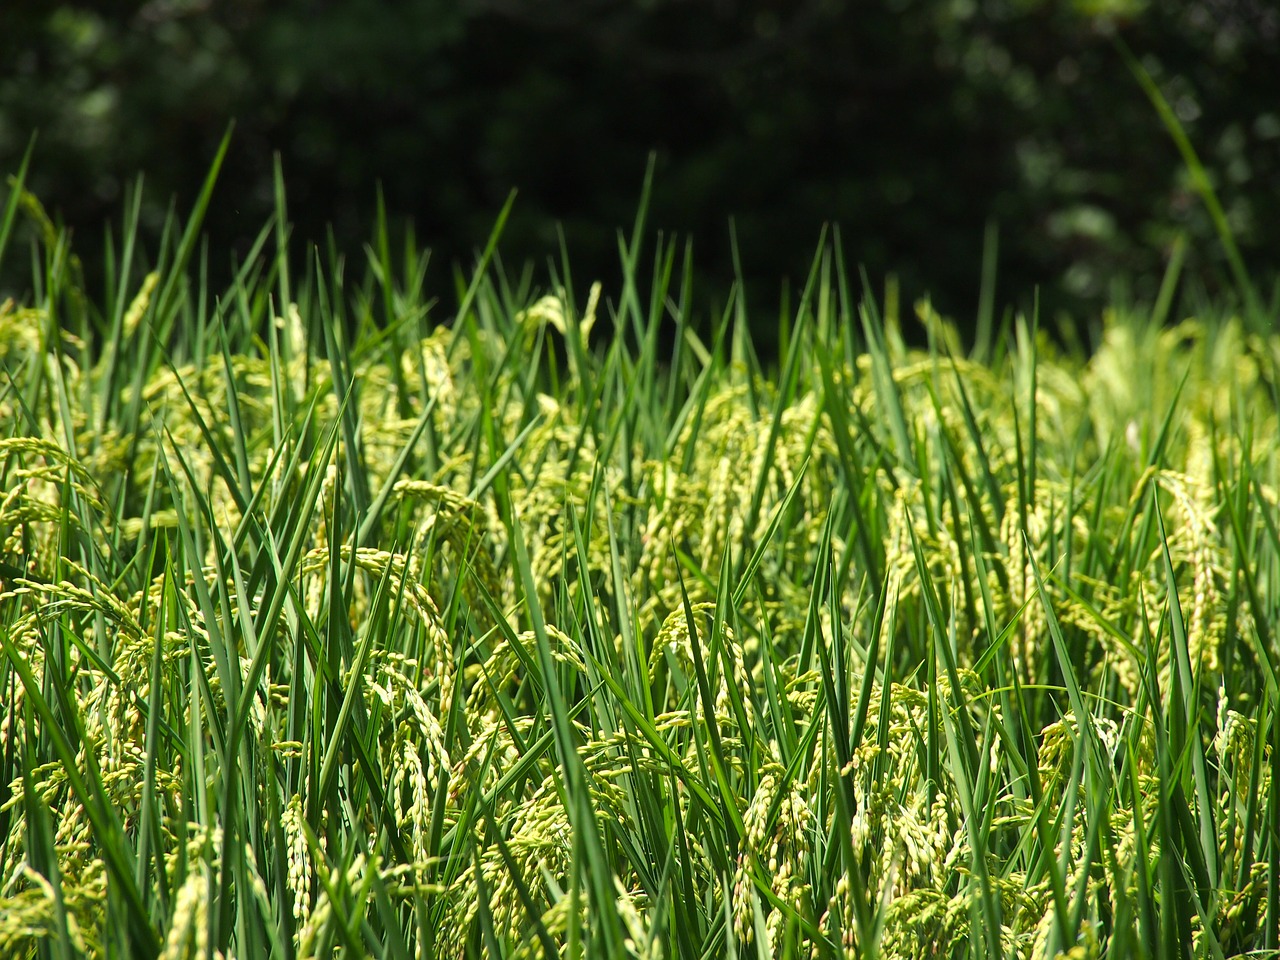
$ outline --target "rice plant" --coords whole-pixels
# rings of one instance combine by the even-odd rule
[[[495,234],[452,292],[424,290],[426,253],[379,228],[360,265],[289,247],[285,195],[228,290],[212,291],[198,233],[218,164],[191,216],[148,252],[138,239],[136,194],[109,258],[107,290],[85,290],[72,247],[16,179],[0,221],[0,256],[14,257],[17,219],[35,223],[30,290],[0,311],[0,957],[677,957],[1079,957],[1276,955],[1280,945],[1280,805],[1273,791],[1280,729],[1275,628],[1280,601],[1278,335],[1254,313],[1210,305],[1170,326],[1163,305],[1109,311],[1088,349],[1062,347],[1030,317],[980,318],[990,340],[968,355],[954,327],[923,302],[908,314],[850,274],[838,233],[822,239],[798,302],[779,317],[782,355],[762,364],[740,299],[702,316],[686,247],[645,237],[643,214],[621,243],[622,288],[576,283],[563,259],[543,286],[502,268]]]

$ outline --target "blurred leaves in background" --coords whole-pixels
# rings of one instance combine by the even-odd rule
[[[1280,236],[1280,14],[1267,0],[801,0],[561,0],[176,0],[76,2],[7,0],[0,13],[0,167],[12,173],[35,130],[39,134],[29,185],[55,216],[76,229],[77,250],[92,255],[138,171],[145,171],[144,224],[157,231],[171,200],[189,205],[230,119],[237,130],[207,227],[218,244],[243,251],[271,212],[273,153],[282,154],[292,220],[303,237],[353,253],[369,232],[379,182],[390,212],[412,222],[440,269],[469,256],[512,186],[521,192],[503,247],[508,265],[554,253],[562,223],[580,285],[617,271],[615,228],[632,220],[648,152],[658,155],[652,224],[696,239],[703,294],[723,295],[733,277],[728,218],[734,221],[753,311],[772,308],[780,275],[799,283],[823,221],[840,223],[847,253],[876,279],[896,272],[908,297],[930,292],[938,306],[968,324],[976,306],[985,226],[999,227],[999,301],[1027,305],[1039,285],[1045,306],[1086,319],[1132,278],[1134,296],[1151,296],[1177,234],[1189,235],[1188,275],[1211,293],[1230,287],[1211,225],[1158,118],[1112,44],[1117,32],[1153,75],[1204,159],[1248,263],[1266,281]]]

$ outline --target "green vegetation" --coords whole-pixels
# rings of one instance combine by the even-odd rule
[[[741,300],[701,326],[693,321],[688,251],[645,241],[642,218],[620,243],[624,284],[575,303],[567,261],[545,290],[502,270],[492,242],[448,298],[424,290],[424,255],[378,230],[363,266],[315,255],[304,272],[290,272],[284,195],[228,291],[209,290],[197,237],[213,174],[187,226],[171,221],[150,269],[137,240],[137,200],[107,255],[105,292],[90,298],[68,242],[18,183],[0,218],[0,257],[20,213],[38,225],[29,299],[0,309],[0,957],[1026,957],[1231,956],[1280,948],[1280,804],[1274,792],[1280,719],[1274,628],[1280,620],[1279,340],[1254,309],[1166,324],[1177,259],[1152,310],[1110,310],[1090,349],[1057,346],[1021,316],[965,351],[951,326],[923,303],[911,318],[849,277],[838,234],[822,240],[801,294],[779,317],[780,363],[766,371],[754,353]],[[901,331],[920,323],[929,347],[908,350]]]

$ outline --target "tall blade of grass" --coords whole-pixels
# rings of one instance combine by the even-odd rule
[[[883,561],[879,544],[873,544],[869,517],[862,501],[863,493],[867,488],[866,478],[867,472],[858,453],[847,411],[852,404],[845,375],[836,370],[831,352],[819,346],[816,352],[822,379],[822,404],[831,425],[845,487],[853,493],[848,502],[854,516],[854,531],[860,557],[870,579],[875,582],[883,579]]]
[[[816,738],[820,716],[830,731],[831,744],[835,754],[833,799],[835,811],[831,828],[834,835],[834,850],[852,899],[856,937],[863,944],[875,943],[877,927],[871,905],[873,894],[864,876],[859,852],[854,849],[851,825],[858,806],[853,784],[851,724],[858,725],[858,719],[851,715],[848,688],[850,677],[845,667],[838,590],[833,578],[832,541],[835,511],[829,511],[823,525],[817,553],[817,568],[812,575],[803,645],[813,651],[801,654],[802,663],[817,657],[821,694],[810,729]],[[833,634],[830,644],[822,635],[820,611],[824,603],[829,605]],[[869,703],[860,703],[864,725]],[[804,758],[799,749],[792,764]]]
[[[745,832],[735,792],[729,778],[729,768],[714,709],[715,702],[708,677],[697,621],[684,580],[683,573],[679,572],[678,576],[684,613],[690,640],[696,684],[704,716],[713,772],[719,795],[719,805],[726,828],[726,838],[730,858],[736,856],[738,845]],[[715,645],[715,638],[708,640]]]
[[[1280,839],[1280,800],[1273,785],[1267,796],[1267,898],[1262,943],[1262,949],[1276,950],[1280,945]],[[1280,783],[1280,751],[1276,751],[1275,744],[1280,743],[1280,705],[1273,701],[1270,706],[1270,741],[1272,746],[1270,760],[1270,784]]]
[[[142,196],[142,180],[140,176],[126,196],[125,213],[122,228],[123,246],[117,279],[113,273],[109,276],[118,288],[111,316],[111,324],[108,340],[103,349],[103,362],[107,368],[102,378],[96,400],[98,433],[104,432],[109,421],[117,412],[116,384],[126,359],[123,349],[125,337],[126,297],[128,292],[139,226]],[[146,277],[138,294],[139,298],[158,282],[159,274],[152,273]],[[130,315],[131,320],[137,308],[149,305],[142,299],[135,299]]]
[[[1157,771],[1157,833],[1161,838],[1159,858],[1161,956],[1188,956],[1191,939],[1191,919],[1194,914],[1184,868],[1178,853],[1179,825],[1175,810],[1177,786],[1174,760],[1169,737],[1169,721],[1165,715],[1164,701],[1159,686],[1157,649],[1162,636],[1154,634],[1146,618],[1144,598],[1140,597],[1139,609],[1142,613],[1143,631],[1147,654],[1141,679],[1146,706],[1150,709],[1155,743],[1155,755]]]
[[[651,152],[648,157],[629,244],[619,232],[618,242],[623,278],[623,288],[619,305],[619,317],[630,319],[638,339],[643,340],[645,333],[645,318],[640,303],[639,292],[636,280],[644,228],[649,206],[657,157],[656,152]]]
[[[513,513],[508,520],[517,577],[524,594],[524,606],[536,641],[538,666],[545,681],[544,690],[548,702],[566,800],[566,810],[576,833],[582,837],[589,879],[603,948],[608,956],[616,956],[622,948],[622,933],[619,919],[614,909],[613,871],[607,863],[594,810],[590,801],[587,774],[576,751],[568,707],[561,691],[539,598],[537,583],[534,579],[520,522]],[[501,840],[495,836],[501,850]]]
[[[914,527],[908,524],[917,573],[925,603],[925,609],[934,638],[934,657],[940,655],[946,670],[953,702],[944,704],[942,728],[947,741],[946,760],[957,788],[967,834],[972,849],[971,862],[981,907],[982,925],[973,924],[988,957],[1001,956],[999,932],[1001,928],[1000,906],[987,870],[987,840],[983,815],[977,804],[978,796],[977,783],[980,755],[972,725],[953,647],[955,614],[952,609],[950,630],[942,622],[943,614],[930,571]]]
[[[1250,279],[1232,229],[1207,172],[1177,115],[1146,68],[1131,52],[1117,33],[1112,38],[1121,57],[1149,99],[1178,150],[1194,186],[1208,212],[1226,256],[1239,293],[1252,323],[1261,325],[1265,316],[1261,302]]]
[[[29,140],[16,174],[11,175],[8,179],[10,191],[0,217],[0,262],[3,262],[3,257],[25,190],[25,183],[37,136],[33,133]]]
[[[498,243],[515,202],[516,192],[512,189],[499,213],[474,270],[472,276],[461,295],[455,316],[458,324],[465,327],[477,362],[488,353],[475,339],[475,318],[473,314],[473,306],[485,280],[489,266],[495,256]],[[451,341],[450,354],[462,342],[462,338],[456,337]]]
[[[83,777],[77,765],[77,751],[71,744],[83,742],[83,726],[66,678],[51,676],[46,677],[54,692],[62,715],[72,727],[69,737],[43,693],[43,686],[35,676],[25,657],[12,646],[8,634],[0,634],[0,644],[10,665],[22,683],[27,700],[40,718],[43,732],[48,736],[72,791],[84,808],[109,875],[123,898],[130,946],[139,957],[150,958],[159,955],[160,941],[151,923],[146,903],[134,880],[136,873],[134,859],[92,751],[86,753],[87,771]]]
[[[1171,704],[1174,723],[1173,749],[1178,752],[1189,751],[1194,788],[1198,807],[1199,837],[1203,864],[1206,869],[1199,892],[1200,901],[1208,901],[1210,888],[1217,888],[1217,833],[1214,820],[1215,799],[1210,792],[1202,739],[1199,730],[1199,704],[1200,682],[1191,665],[1186,623],[1184,619],[1163,516],[1157,497],[1153,492],[1152,505],[1157,521],[1161,540],[1170,620],[1173,658],[1176,669],[1171,695],[1182,700],[1181,704]]]
[[[275,256],[273,264],[279,300],[277,307],[282,316],[287,316],[289,308],[293,302],[288,255],[289,221],[281,155],[278,151],[273,154],[273,188],[275,244]],[[285,360],[287,366],[291,358],[286,355]]]
[[[163,875],[161,815],[156,798],[156,781],[164,698],[163,654],[166,631],[165,606],[161,606],[155,628],[156,641],[151,661],[149,696],[146,703],[146,718],[142,794],[139,806],[139,831],[135,882],[139,890],[151,889],[149,853],[154,842],[159,876]],[[168,595],[173,589],[168,577],[171,568],[166,561],[161,589],[162,595]]]
[[[1087,706],[1072,663],[1068,646],[1050,596],[1045,587],[1044,580],[1030,540],[1024,533],[1024,542],[1037,594],[1041,599],[1045,614],[1046,624],[1068,695],[1069,701],[1079,727],[1079,743],[1091,766],[1091,772],[1102,775],[1104,783],[1110,786],[1111,778],[1108,765],[1102,759],[1105,752],[1093,721],[1093,715]]]
[[[630,585],[624,573],[622,553],[613,521],[613,508],[606,495],[604,520],[609,541],[609,572],[612,579],[616,614],[615,630],[622,640],[622,661],[615,661],[613,644],[597,643],[597,648],[611,666],[616,662],[616,679],[628,687],[631,699],[642,706],[646,720],[650,723],[654,722],[655,712],[643,636],[632,601]],[[575,511],[570,504],[569,517],[573,527],[575,553],[581,582],[589,583],[591,579],[591,563],[589,549]],[[587,623],[598,626],[600,642],[610,634],[605,630],[591,591],[584,591],[582,601],[585,607]],[[603,485],[603,470],[596,469],[587,503],[595,504],[597,487]],[[610,726],[614,723],[616,712],[610,704],[608,710]],[[628,743],[632,742],[629,730]]]
[[[1020,362],[1027,378],[1027,438],[1024,447],[1019,449],[1020,497],[1019,505],[1022,531],[1028,530],[1028,521],[1038,497],[1037,488],[1038,465],[1040,461],[1039,438],[1039,294],[1037,290],[1029,328],[1024,318],[1019,318],[1017,329],[1017,343]]]
[[[759,472],[756,477],[749,507],[744,516],[744,550],[754,546],[754,533],[758,525],[760,512],[772,470],[776,446],[782,425],[783,414],[792,402],[799,378],[801,357],[805,355],[804,338],[806,322],[810,314],[810,304],[814,294],[820,265],[826,259],[820,254],[825,242],[825,230],[819,245],[819,253],[812,264],[796,314],[796,324],[789,351],[784,364],[784,373],[777,394],[763,453],[760,457]]]
[[[1174,392],[1169,406],[1162,420],[1155,440],[1147,457],[1146,466],[1139,478],[1137,485],[1130,495],[1125,516],[1115,542],[1117,547],[1106,570],[1106,579],[1114,582],[1117,577],[1127,574],[1138,565],[1137,551],[1141,548],[1141,543],[1133,540],[1132,531],[1146,497],[1148,485],[1154,480],[1156,470],[1164,463],[1165,451],[1171,439],[1180,399],[1192,369],[1188,363]],[[1129,546],[1129,553],[1122,550],[1124,546]]]
[[[321,282],[317,288],[319,314],[333,387],[337,396],[345,398],[339,413],[343,439],[342,451],[346,464],[346,477],[351,489],[354,506],[358,516],[366,516],[371,501],[362,435],[358,421],[361,390],[350,364],[350,353],[344,328],[342,273],[338,269],[332,272],[334,288],[332,299]],[[316,274],[321,277],[323,272],[316,252]]]
[[[737,577],[737,584],[730,598],[730,606],[736,609],[741,605],[752,585],[753,579],[764,557],[765,553],[776,533],[782,520],[787,514],[802,484],[809,466],[810,459],[807,455],[795,472],[795,478],[786,493],[776,506],[767,528],[754,548]]]
[[[973,352],[974,359],[979,362],[986,362],[991,357],[995,306],[996,279],[998,266],[999,232],[997,222],[993,219],[987,222],[984,231],[981,276]]]
[[[367,630],[362,638],[354,659],[348,672],[344,695],[336,717],[327,731],[328,741],[321,765],[318,781],[318,797],[330,797],[338,771],[338,755],[340,750],[346,746],[347,734],[357,697],[364,696],[364,676],[378,631]],[[378,619],[380,609],[387,600],[392,570],[387,564],[372,594],[369,617],[372,621]],[[354,569],[354,559],[348,569]],[[331,583],[331,590],[338,585]]]
[[[185,278],[185,272],[201,236],[200,232],[222,164],[229,148],[235,122],[229,124],[215,154],[177,245],[173,261],[162,274],[162,279],[152,314],[156,322],[155,332],[158,342],[167,342],[175,320],[180,288]]]
[[[703,416],[719,371],[724,338],[729,324],[730,310],[738,294],[731,295],[730,303],[717,326],[712,347],[703,361],[703,367],[679,420],[688,423],[688,438],[685,443],[680,468],[682,474],[690,474],[696,459],[697,439],[700,435]],[[667,457],[672,456],[679,441],[681,431],[674,427],[668,434]],[[692,410],[692,420],[688,418]]]
[[[1177,290],[1187,250],[1186,234],[1180,232],[1175,237],[1166,268],[1151,313],[1151,323],[1158,327],[1163,327],[1167,322]]]
[[[38,738],[31,714],[27,711],[22,750],[22,807],[25,823],[26,865],[45,879],[53,900],[53,942],[49,953],[60,960],[71,960],[77,953],[71,939],[66,901],[64,893],[52,819],[47,803],[37,795],[32,782],[40,765],[37,758],[43,751],[32,750]]]
[[[899,462],[905,465],[915,462],[915,450],[906,423],[906,418],[892,370],[893,365],[890,356],[883,323],[874,298],[867,275],[864,270],[861,275],[864,291],[864,295],[859,311],[871,361],[874,388],[878,406],[887,422]]]
[[[675,327],[672,337],[672,354],[668,368],[670,372],[667,379],[664,403],[661,410],[669,412],[677,409],[677,396],[685,366],[685,356],[684,352],[686,339],[690,334],[688,327],[692,309],[693,279],[692,240],[688,239],[685,243],[681,267],[681,274],[679,296],[673,312]]]

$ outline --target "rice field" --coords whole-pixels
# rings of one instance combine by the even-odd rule
[[[1202,303],[1194,317],[1169,316],[1177,258],[1155,305],[1117,306],[1076,346],[1046,336],[1033,316],[995,317],[987,295],[973,346],[925,303],[902,305],[852,274],[838,234],[823,237],[799,296],[779,313],[780,356],[762,363],[747,328],[762,306],[734,299],[709,316],[692,286],[689,248],[635,230],[620,240],[624,282],[606,290],[558,261],[541,274],[504,270],[494,237],[452,290],[424,290],[425,253],[378,230],[359,263],[289,247],[285,196],[228,290],[210,290],[198,229],[214,174],[190,219],[146,252],[129,204],[100,290],[86,290],[70,242],[18,186],[0,219],[0,257],[16,258],[19,217],[37,225],[30,291],[0,305],[0,957],[327,958],[1251,957],[1280,955],[1280,803],[1277,798],[1280,427],[1280,337],[1259,314]]]

